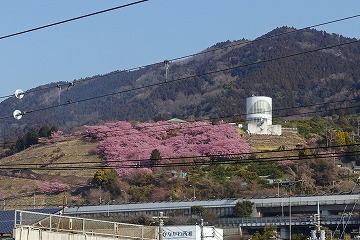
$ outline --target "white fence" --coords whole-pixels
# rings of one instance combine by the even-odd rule
[[[150,240],[155,239],[158,234],[158,228],[153,226],[147,226],[121,223],[81,218],[50,214],[38,213],[26,211],[16,211],[15,217],[14,240],[38,240],[42,239],[55,240],[59,239],[63,240],[101,240],[118,238],[116,239],[135,239]]]

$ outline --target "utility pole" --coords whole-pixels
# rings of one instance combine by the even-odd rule
[[[201,236],[201,240],[204,240],[204,234],[203,230],[204,226],[204,222],[202,218],[200,221],[200,226]]]
[[[291,195],[289,195],[289,240],[293,239],[292,238],[292,228],[291,224],[292,226],[291,211]]]
[[[64,190],[63,195],[63,204],[62,213],[63,215],[65,211],[65,207],[67,204],[66,192]]]
[[[191,185],[189,186],[193,188],[193,201],[197,200],[196,199],[196,190],[195,186]]]
[[[319,233],[321,229],[320,222],[321,224],[320,219],[320,212],[319,201],[317,204],[317,221],[316,222],[317,226],[317,230]]]
[[[169,217],[165,217],[163,214],[163,212],[159,212],[159,216],[155,217],[152,217],[154,218],[152,219],[159,220],[159,236],[158,238],[159,240],[163,240],[163,233],[164,219],[166,219]]]
[[[107,205],[107,215],[109,218],[110,214],[110,204],[111,202],[115,202],[115,200],[111,200],[110,195],[109,198]]]
[[[120,191],[124,193],[124,203],[127,203],[128,201],[128,197],[126,191],[125,191],[121,189]]]
[[[317,214],[314,214],[314,222],[316,229],[311,231],[311,240],[325,240],[325,231],[323,230],[321,230],[321,219],[320,214],[319,201],[317,204]]]
[[[164,62],[165,66],[165,83],[168,79],[168,72],[170,65],[169,67],[170,61],[169,60],[165,60]]]

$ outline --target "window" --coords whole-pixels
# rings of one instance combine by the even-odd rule
[[[249,110],[248,114],[272,114],[272,110],[270,105],[267,101],[263,100],[259,100],[253,104]]]

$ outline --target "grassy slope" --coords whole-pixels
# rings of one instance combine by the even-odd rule
[[[52,181],[58,180],[64,183],[68,183],[75,188],[82,185],[86,185],[87,181],[92,178],[96,170],[92,169],[86,169],[87,164],[81,162],[93,162],[96,164],[102,163],[98,156],[89,154],[89,152],[97,146],[97,143],[90,143],[77,138],[71,138],[64,138],[61,142],[45,145],[38,145],[9,157],[1,159],[1,165],[9,165],[29,163],[34,164],[40,164],[44,166],[41,170],[33,170],[32,174],[36,175],[36,179],[29,179],[16,177],[0,176],[0,186],[1,198],[6,198],[15,194],[19,196],[15,199],[7,199],[5,208],[25,208],[27,207],[15,206],[15,204],[56,204],[61,206],[64,198],[62,193],[58,194],[47,195],[38,193],[34,194],[39,183],[48,179]],[[284,146],[288,149],[294,149],[297,143],[305,144],[304,139],[297,134],[291,133],[285,133],[281,136],[277,136],[243,135],[243,137],[252,147],[254,152],[268,150],[277,150],[280,146]],[[73,166],[84,166],[84,169],[74,170],[46,170],[46,166],[52,167],[65,165],[59,165],[59,163],[77,163]],[[67,198],[70,199],[70,194],[67,194]],[[269,158],[269,152],[265,155]],[[281,153],[285,155],[290,153]]]
[[[36,204],[62,203],[63,199],[63,194],[47,196],[43,194],[36,193],[34,198],[34,194],[40,181],[58,181],[68,184],[74,188],[87,184],[88,180],[92,178],[96,170],[85,168],[89,165],[83,162],[94,162],[90,165],[100,165],[101,161],[98,156],[89,154],[89,152],[97,146],[97,143],[91,143],[83,141],[79,138],[65,138],[61,142],[45,145],[38,145],[6,158],[1,159],[1,165],[30,164],[38,164],[43,166],[42,170],[20,171],[22,177],[10,176],[4,176],[5,173],[9,174],[9,170],[4,172],[0,178],[0,188],[1,198],[7,198],[11,196],[18,195],[17,199],[7,199],[5,203],[9,209],[9,205],[22,204],[32,204],[36,201]],[[83,166],[84,168],[75,170],[46,170],[47,166],[51,167],[62,166],[72,166],[70,165],[62,165],[58,163],[75,163],[75,166]],[[36,179],[32,179],[31,175],[36,176]],[[28,195],[28,197],[19,197],[21,196]]]
[[[252,147],[254,151],[258,151],[275,150],[279,149],[280,146],[285,146],[286,149],[293,149],[295,148],[297,144],[301,144],[306,145],[305,139],[298,134],[289,132],[284,132],[281,136],[261,135],[244,135],[243,137]]]

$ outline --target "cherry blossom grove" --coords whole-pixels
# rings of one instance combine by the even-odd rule
[[[250,146],[241,138],[239,133],[235,127],[228,124],[222,124],[214,125],[202,122],[182,123],[171,123],[165,122],[130,124],[132,123],[120,121],[121,122],[109,123],[99,126],[86,126],[88,137],[101,141],[97,150],[104,154],[104,160],[107,164],[116,168],[119,174],[126,174],[127,171],[122,167],[131,164],[130,161],[134,164],[134,160],[142,161],[149,160],[152,151],[155,149],[159,150],[162,158],[176,158],[202,156],[238,154],[246,154],[250,152]]]

